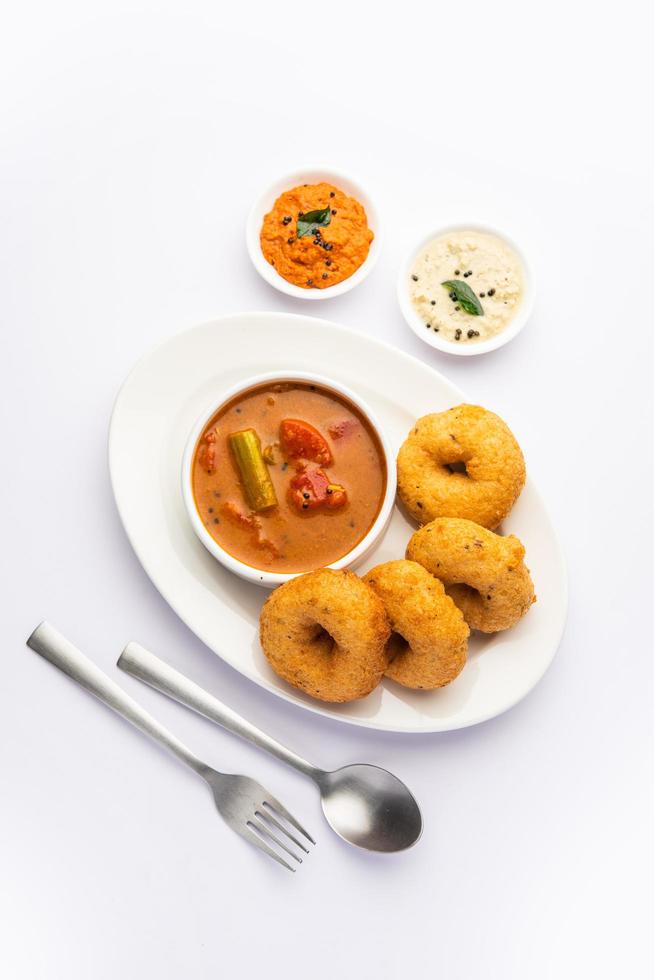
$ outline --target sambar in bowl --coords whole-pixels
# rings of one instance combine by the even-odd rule
[[[188,439],[183,464],[182,491],[193,530],[212,555],[231,571],[257,584],[272,587],[302,573],[321,567],[347,568],[361,561],[383,533],[391,516],[396,490],[395,459],[384,433],[369,407],[353,392],[333,380],[297,372],[256,376],[229,390],[198,420]]]

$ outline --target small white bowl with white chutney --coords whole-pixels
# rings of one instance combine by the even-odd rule
[[[490,226],[473,223],[459,223],[436,229],[420,241],[401,266],[398,282],[398,299],[401,310],[408,324],[417,336],[432,347],[451,354],[471,356],[495,350],[512,340],[523,328],[533,309],[533,278],[524,253],[509,236]]]

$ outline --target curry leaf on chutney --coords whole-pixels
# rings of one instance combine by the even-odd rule
[[[297,219],[297,238],[301,238],[314,233],[317,228],[328,226],[331,220],[331,211],[329,206],[323,209],[307,212]]]
[[[483,315],[484,311],[482,306],[477,296],[467,283],[461,280],[449,280],[441,283],[453,297],[467,313],[474,316]]]

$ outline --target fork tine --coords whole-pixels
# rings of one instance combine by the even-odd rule
[[[267,797],[264,801],[263,805],[275,810],[289,823],[293,826],[309,840],[309,842],[315,845],[315,841],[310,835],[302,826],[286,809],[278,800],[268,793]]]
[[[248,825],[255,828],[260,834],[264,834],[278,845],[284,851],[296,861],[302,864],[302,858],[295,854],[265,823],[257,819],[257,812],[254,816],[248,823]]]
[[[295,873],[296,869],[289,864],[255,832],[251,828],[255,826],[249,820],[242,832],[241,830],[241,835],[251,843],[263,851],[291,872]]]
[[[270,807],[264,807],[260,810],[255,811],[255,815],[258,816],[274,825],[280,831],[294,843],[303,851],[307,854],[309,853],[308,848],[299,840],[284,826],[273,816]]]

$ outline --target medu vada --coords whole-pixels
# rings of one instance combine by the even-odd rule
[[[507,516],[523,488],[526,474],[523,455],[515,438],[508,427],[499,416],[478,406],[463,404],[446,411],[427,415],[419,419],[400,449],[397,461],[399,495],[410,515],[421,525],[439,517],[461,517],[493,530]]]
[[[391,659],[385,675],[405,687],[430,690],[442,687],[450,683],[465,666],[469,629],[460,610],[445,592],[443,584],[418,563],[406,560],[396,560],[377,565],[364,576],[364,580],[377,594],[384,604],[393,631],[387,647]]]
[[[504,537],[494,533],[469,520],[453,518],[437,518],[414,533],[407,546],[406,557],[420,564],[444,583],[447,592],[461,611],[470,628],[487,633],[508,629],[524,616],[536,599],[529,571],[524,563],[525,550],[518,538],[512,535]]]
[[[391,630],[383,604],[374,591],[351,571],[323,568],[291,579],[273,591],[262,607],[260,618],[260,639],[263,650],[273,670],[288,683],[317,699],[332,702],[346,702],[367,696],[380,681],[388,664],[386,646]]]

